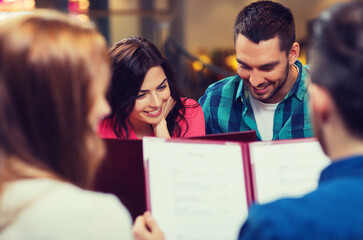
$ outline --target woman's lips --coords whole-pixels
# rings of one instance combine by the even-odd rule
[[[162,111],[161,112],[162,108],[161,107],[157,109],[152,111],[148,111],[144,112],[148,114],[147,115],[154,117],[159,116],[160,115]]]

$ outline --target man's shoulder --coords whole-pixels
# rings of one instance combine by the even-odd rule
[[[252,206],[249,212],[249,216],[241,231],[240,240],[247,239],[308,239],[304,232],[307,228],[307,226],[312,225],[316,226],[314,218],[307,219],[313,208],[308,204],[304,203],[304,200],[300,199],[279,199],[281,200],[266,204]],[[286,226],[290,226],[287,229]]]
[[[363,199],[363,191],[361,187],[363,180],[352,179],[332,181],[326,184],[322,184],[318,189],[300,198],[285,198],[266,204],[252,206],[249,213],[249,217],[242,229],[240,239],[257,238],[264,235],[261,239],[332,239],[334,235],[351,236],[363,236],[363,230],[358,230],[363,220],[363,211],[360,206]]]
[[[210,85],[206,90],[204,95],[212,95],[220,93],[227,90],[233,90],[238,87],[239,83],[241,82],[241,78],[237,75],[233,76],[231,76],[218,81]]]
[[[300,84],[300,88],[303,85],[307,86],[307,82],[309,78],[310,72],[310,65],[304,65],[299,61],[297,61],[297,66],[302,69],[299,69],[299,75],[301,79],[302,84]]]
[[[303,65],[303,64],[300,60],[296,60],[296,61],[294,65],[298,68],[299,72],[299,76],[300,76],[302,80],[306,82],[308,75],[309,77],[310,69],[310,65],[306,64],[308,65]]]
[[[302,79],[307,79],[307,78],[310,74],[310,65],[303,65],[302,70]]]

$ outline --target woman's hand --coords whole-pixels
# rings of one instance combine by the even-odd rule
[[[144,215],[138,216],[135,221],[133,228],[133,233],[136,240],[165,240],[164,234],[163,233],[157,224],[155,220],[151,215],[150,212],[145,212]]]
[[[154,134],[156,137],[160,137],[169,138],[171,137],[168,130],[167,125],[166,119],[168,115],[175,105],[176,103],[174,99],[170,96],[163,107],[162,111],[162,118],[160,122],[156,124],[152,125]]]
[[[164,119],[166,119],[168,115],[171,111],[175,105],[176,103],[176,101],[170,96],[167,101],[164,107],[163,112]]]

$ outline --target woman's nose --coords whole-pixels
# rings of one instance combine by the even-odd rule
[[[150,107],[160,107],[161,100],[160,99],[157,93],[151,93],[150,96],[150,104],[149,102]]]

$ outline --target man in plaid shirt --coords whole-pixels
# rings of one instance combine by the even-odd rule
[[[238,75],[223,79],[209,86],[205,93],[199,100],[204,112],[206,124],[206,133],[209,134],[255,130],[259,140],[269,140],[313,137],[313,131],[309,116],[309,111],[307,91],[307,81],[308,75],[307,68],[297,59],[300,51],[300,46],[295,40],[295,26],[293,16],[290,10],[278,3],[269,1],[259,1],[246,6],[237,16],[234,27],[234,39],[236,51],[236,60],[238,64]]]

